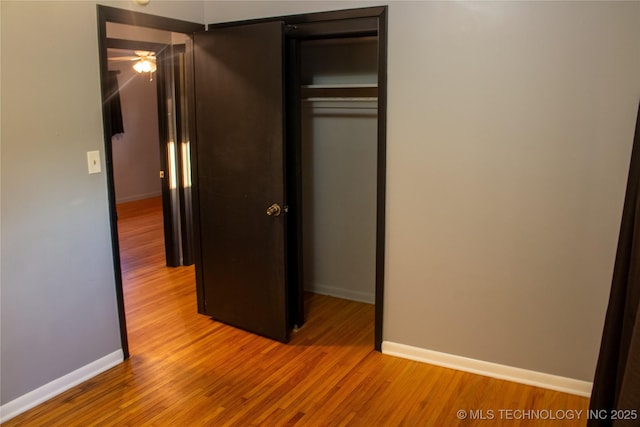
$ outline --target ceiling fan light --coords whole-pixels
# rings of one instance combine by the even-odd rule
[[[133,67],[138,73],[148,73],[155,72],[157,68],[156,63],[145,58],[144,58],[139,61],[136,62]]]

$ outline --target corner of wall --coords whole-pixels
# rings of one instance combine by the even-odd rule
[[[584,397],[590,397],[592,386],[591,382],[513,367],[454,355],[420,348],[392,342],[386,341],[382,343],[382,353],[393,356],[471,373],[508,381],[539,387]]]
[[[1,406],[0,407],[0,423],[5,422],[12,418],[81,383],[121,363],[124,359],[122,350],[120,349],[55,380],[23,395]]]

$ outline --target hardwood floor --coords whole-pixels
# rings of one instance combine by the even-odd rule
[[[7,422],[2,426],[190,426],[194,425],[281,426],[287,425],[322,426],[585,426],[588,399],[387,356],[373,351],[373,306],[324,296],[307,295],[308,322],[286,345],[235,329],[196,313],[193,267],[165,268],[159,198],[118,206],[127,319],[131,359]],[[531,412],[507,412],[503,411],[548,410],[556,419],[562,410],[584,411],[578,419],[552,420],[535,419]],[[473,417],[458,420],[458,410],[476,411]]]

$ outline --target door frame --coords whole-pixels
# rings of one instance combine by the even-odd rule
[[[371,34],[372,28],[377,29],[378,45],[378,87],[377,154],[376,250],[375,261],[375,305],[374,348],[378,351],[382,350],[383,309],[384,295],[386,218],[385,220],[386,191],[387,77],[387,26],[388,6],[379,6],[273,17],[209,24],[207,29],[279,21],[283,22],[293,32],[299,35],[289,35],[290,38],[352,37]],[[288,272],[294,280],[296,275],[301,288],[291,294],[291,299],[302,300],[302,270]],[[289,92],[286,97],[288,103],[295,102],[299,97],[298,88],[288,86]],[[287,237],[290,246],[302,247],[301,235]],[[293,311],[292,316],[303,320],[304,312],[295,313],[296,306],[294,302],[291,306]],[[287,132],[296,134],[296,124],[287,124]],[[285,69],[286,73],[296,73],[289,63]],[[295,156],[299,153],[289,151],[289,146],[286,154]],[[202,292],[202,284],[197,282],[198,292]],[[295,216],[291,219],[300,223],[301,218]],[[196,244],[196,257],[199,257],[199,245]],[[288,173],[298,175],[300,171],[289,171]],[[194,211],[200,208],[194,203]],[[296,215],[299,215],[300,209],[296,209]],[[286,114],[291,115],[290,107]],[[293,195],[299,199],[301,195]],[[297,265],[301,265],[300,259]]]
[[[115,194],[115,187],[112,150],[112,144],[110,132],[111,126],[111,118],[109,105],[103,101],[108,98],[108,88],[107,81],[108,69],[107,48],[109,47],[107,37],[107,22],[131,25],[179,33],[191,34],[198,31],[204,31],[205,25],[110,7],[97,4],[98,42],[102,102],[105,169],[106,175],[110,226],[117,306],[120,329],[120,336],[123,353],[125,359],[129,358],[129,350],[124,302],[124,296],[117,221],[117,208]],[[159,122],[160,128],[166,128],[165,124]]]

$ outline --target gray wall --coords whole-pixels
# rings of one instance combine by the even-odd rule
[[[321,102],[305,102],[302,112],[302,176],[304,260],[303,267],[305,289],[318,293],[370,303],[375,302],[375,266],[377,125],[376,102]]]
[[[391,1],[389,5],[387,213],[386,285],[383,340],[588,381],[592,381],[610,283],[640,88],[640,2],[413,2]],[[213,22],[370,5],[383,2],[228,2],[206,1],[205,22]]]
[[[86,151],[99,149],[104,160],[99,79],[96,3],[91,1],[73,2],[16,2],[3,0],[0,4],[2,61],[1,68],[1,224],[0,391],[0,403],[4,404],[119,349],[120,344],[110,241],[105,174],[87,175]],[[152,2],[145,12],[202,22],[202,2]],[[124,8],[135,8],[132,1],[109,2]]]
[[[595,2],[591,3],[529,3],[391,2],[389,19],[388,206],[384,340],[591,381],[610,281],[640,86],[640,3]],[[0,1],[1,73],[1,287],[0,402],[4,403],[119,349],[104,174],[86,175],[86,150],[103,150],[101,121],[95,2],[14,2]],[[192,21],[207,22],[360,6],[370,2],[152,2],[145,9],[125,0],[108,4]]]

